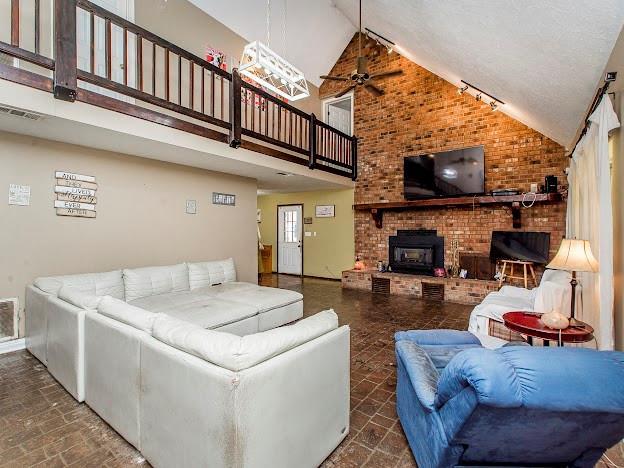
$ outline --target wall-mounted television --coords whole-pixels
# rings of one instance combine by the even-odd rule
[[[550,238],[550,233],[537,232],[497,231],[493,231],[490,250],[490,257],[492,261],[502,260],[504,259],[511,260],[530,261],[539,264],[546,264],[549,260]]]
[[[404,157],[404,194],[406,199],[411,200],[441,197],[454,197],[468,195],[478,195],[484,193],[484,146],[476,146],[457,150]]]

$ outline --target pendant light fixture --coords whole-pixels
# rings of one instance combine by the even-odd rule
[[[270,47],[270,19],[271,7],[270,0],[267,0],[267,44],[257,41],[251,42],[245,46],[240,62],[239,73],[247,77],[279,95],[291,101],[309,97],[308,85],[303,73],[276,53]],[[284,40],[284,46],[286,43],[285,33],[286,29],[286,0],[284,0],[284,22],[283,26]]]

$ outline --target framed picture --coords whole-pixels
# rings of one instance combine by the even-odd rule
[[[318,218],[335,217],[335,205],[316,205],[315,210],[315,216]]]

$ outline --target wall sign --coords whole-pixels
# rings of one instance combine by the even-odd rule
[[[90,218],[95,218],[97,201],[96,193],[98,186],[96,182],[96,178],[93,176],[62,171],[55,171],[56,182],[55,189],[56,198],[54,205],[57,216],[64,216]]]
[[[232,194],[229,194],[213,192],[212,197],[213,204],[218,205],[236,206],[235,205],[235,200],[236,196]]]
[[[8,201],[9,205],[29,206],[30,202],[30,196],[31,190],[30,186],[26,186],[14,184],[9,184],[9,194]]]
[[[315,210],[315,216],[318,218],[331,217],[335,217],[335,205],[316,205]]]

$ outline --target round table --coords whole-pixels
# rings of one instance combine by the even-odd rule
[[[527,336],[527,340],[529,344],[533,345],[533,338],[539,338],[544,340],[544,346],[550,346],[550,341],[554,341],[562,346],[566,343],[578,343],[590,341],[594,338],[593,334],[594,330],[591,326],[581,321],[582,326],[569,327],[560,331],[547,327],[541,320],[541,313],[522,311],[514,311],[503,314],[504,325],[511,330]]]

